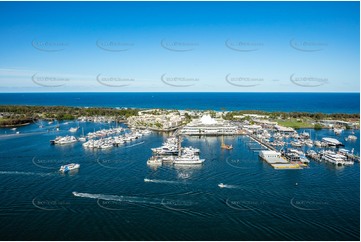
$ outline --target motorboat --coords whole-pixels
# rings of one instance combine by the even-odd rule
[[[304,131],[300,134],[301,139],[302,138],[307,138],[307,140],[310,136],[310,134],[308,132]]]
[[[340,135],[342,133],[343,129],[339,129],[335,128],[333,130],[336,135]]]
[[[72,163],[70,164],[64,165],[60,167],[59,171],[63,173],[66,173],[71,171],[76,170],[80,168],[80,164]]]
[[[61,145],[70,144],[78,141],[77,140],[74,136],[67,136],[63,137],[59,136],[54,139],[55,140],[50,140],[50,143],[53,144],[57,144]]]
[[[295,147],[302,147],[302,145],[303,145],[301,141],[297,140],[293,140],[295,141],[291,141],[290,144]]]
[[[73,127],[68,130],[73,133],[78,131],[79,127]]]
[[[314,145],[317,147],[321,147],[322,146],[321,142],[316,140],[315,142],[314,140]]]
[[[82,142],[85,142],[86,141],[86,137],[79,137],[78,140]]]
[[[357,140],[357,136],[353,135],[350,135],[346,138],[344,139],[347,141],[353,141]]]
[[[322,141],[326,143],[326,145],[331,146],[336,146],[336,147],[340,146],[344,146],[341,142],[336,139],[332,138],[322,138]]]
[[[162,165],[162,159],[161,157],[153,156],[152,157],[148,159],[147,164],[150,165]]]
[[[178,157],[174,159],[174,164],[201,164],[206,160],[204,159],[200,159],[199,156],[192,156],[185,155]]]
[[[221,188],[225,188],[227,186],[225,184],[221,183],[217,185]]]

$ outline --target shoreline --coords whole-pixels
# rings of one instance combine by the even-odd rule
[[[289,113],[315,114],[319,113],[325,115],[331,116],[336,115],[360,115],[360,112],[356,113],[349,113],[345,112],[331,113],[317,111],[313,112],[303,111],[266,111],[259,109],[251,109],[229,110],[202,109],[189,108],[185,109],[167,108],[155,107],[151,108],[143,107],[118,107],[96,106],[82,106],[70,105],[72,106],[64,105],[47,105],[15,104],[0,104],[0,112],[4,112],[2,110],[3,107],[17,107],[40,108],[42,107],[47,108],[51,108],[51,107],[55,108],[62,107],[60,108],[81,109],[94,109],[117,110],[140,110],[140,111],[156,109],[163,110],[191,111],[208,112],[206,111],[223,112],[246,112],[250,114],[260,114],[262,113],[267,114],[278,113],[282,113],[291,114]]]
[[[211,116],[234,122],[248,121],[253,124],[253,119],[265,120],[269,122],[276,122],[283,126],[297,129],[304,128],[309,129],[332,128],[326,125],[316,125],[322,121],[341,121],[345,123],[357,123],[357,127],[359,128],[360,113],[332,113],[332,114],[317,112],[289,112],[250,110],[228,111],[204,110],[192,109],[182,110],[157,108],[159,109],[135,108],[121,108],[99,107],[56,106],[32,105],[0,105],[0,128],[16,127],[23,126],[30,124],[29,120],[56,120],[60,121],[65,120],[76,120],[82,117],[110,117],[117,122],[129,123],[130,117],[140,117],[151,114],[162,116],[172,113],[176,113],[176,115],[186,117],[182,122],[174,126],[164,127],[152,127],[142,124],[135,125],[135,127],[142,126],[149,128],[155,131],[169,131],[176,130],[178,126],[185,125],[193,119],[205,114],[210,114]],[[26,120],[26,123],[21,123]]]

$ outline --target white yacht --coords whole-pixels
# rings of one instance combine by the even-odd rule
[[[318,147],[322,147],[323,146],[321,141],[315,140],[314,143],[315,146]]]
[[[60,137],[56,137],[56,139],[50,141],[51,144],[57,144],[61,145],[70,144],[78,141],[77,140],[74,136],[67,136],[63,137],[59,136]]]
[[[353,135],[350,135],[346,138],[344,139],[347,141],[353,141],[357,140],[357,136]]]
[[[108,143],[107,143],[100,145],[100,148],[103,149],[109,149],[113,147],[113,145]]]
[[[217,185],[221,188],[225,188],[227,186],[225,184],[221,183]]]
[[[297,140],[293,140],[295,141],[291,141],[290,144],[295,147],[302,147],[302,145],[303,145],[301,141]]]
[[[148,159],[147,164],[150,165],[162,165],[162,159],[161,157],[153,156],[152,157]]]
[[[178,157],[174,159],[174,164],[201,164],[206,160],[204,159],[200,159],[199,156],[192,156],[185,155]]]
[[[86,141],[86,137],[84,135],[84,128],[82,128],[82,136],[78,138],[79,141],[84,142]]]
[[[308,132],[304,131],[299,135],[303,138],[309,138],[310,136],[310,134]]]
[[[60,167],[59,171],[63,173],[69,172],[73,170],[79,169],[80,165],[81,164],[72,163],[70,164],[64,165]]]
[[[79,127],[73,127],[68,130],[73,133],[78,131]]]
[[[152,133],[152,131],[151,131],[147,129],[145,130],[140,131],[143,133],[141,134],[147,135]]]
[[[153,153],[161,155],[169,155],[178,154],[178,148],[175,146],[167,145],[162,146],[157,148],[152,148]]]
[[[162,161],[165,163],[173,163],[175,158],[174,156],[164,156],[166,157],[162,157]]]
[[[351,162],[347,161],[347,157],[343,155],[334,153],[335,152],[330,151],[329,152],[325,152],[323,156],[322,157],[323,160],[329,162],[338,166],[345,165],[350,163]],[[353,165],[353,162],[352,163]]]
[[[322,138],[322,141],[328,145],[329,146],[337,146],[335,147],[339,146],[343,146],[343,144],[339,141],[337,139],[331,138]]]
[[[310,139],[308,139],[303,142],[309,147],[313,147],[313,141]]]
[[[192,147],[193,146],[188,146],[190,147],[184,147],[182,150],[183,152],[193,154],[198,154],[200,153],[200,149]]]
[[[304,154],[300,155],[299,154],[300,160],[301,162],[305,164],[309,164],[310,162]]]
[[[342,133],[343,129],[339,129],[335,128],[333,130],[336,135],[340,135]]]
[[[86,141],[86,137],[79,137],[78,140],[82,142],[85,142]]]

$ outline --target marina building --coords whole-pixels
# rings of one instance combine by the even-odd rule
[[[296,132],[293,128],[289,127],[279,126],[281,125],[276,125],[274,126],[277,131],[281,133],[294,133]]]
[[[175,129],[182,125],[185,120],[185,117],[180,115],[178,112],[165,112],[157,110],[146,110],[148,111],[143,111],[139,113],[139,116],[133,116],[129,117],[127,121],[128,123],[131,127],[142,128],[148,128],[162,130],[166,130]]]
[[[291,163],[284,158],[280,152],[269,150],[263,150],[262,152],[261,150],[259,154],[260,158],[261,158],[269,164],[275,169],[303,169],[297,164]]]
[[[232,135],[237,134],[238,130],[237,126],[232,124],[228,121],[221,119],[222,118],[216,119],[213,118],[209,115],[203,115],[201,118],[193,120],[187,125],[180,130],[179,133],[185,135],[204,135],[208,136],[215,135]]]

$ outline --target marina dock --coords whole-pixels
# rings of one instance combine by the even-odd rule
[[[290,163],[285,157],[283,157],[281,153],[277,151],[274,147],[264,142],[253,135],[251,135],[247,136],[268,150],[260,151],[259,156],[265,161],[269,164],[275,169],[302,169],[302,167],[298,164],[294,163]]]

